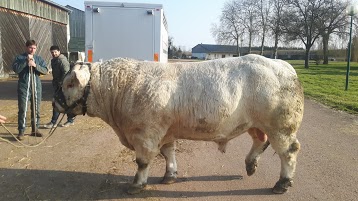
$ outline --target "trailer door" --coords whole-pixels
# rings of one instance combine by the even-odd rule
[[[97,7],[95,12],[92,12],[93,26],[92,24],[93,42],[93,61],[97,61],[106,60],[118,57],[126,57],[141,60],[147,60],[152,61],[154,53],[154,44],[155,40],[154,33],[155,28],[154,15],[149,12],[150,9],[138,8],[114,7]]]

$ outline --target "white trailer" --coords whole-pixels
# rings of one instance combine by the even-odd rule
[[[87,61],[92,62],[103,61],[118,57],[125,57],[149,61],[167,62],[168,58],[168,31],[167,24],[162,5],[158,4],[151,4],[112,2],[85,1],[85,44]]]

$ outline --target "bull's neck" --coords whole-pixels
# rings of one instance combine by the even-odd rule
[[[99,95],[98,94],[99,85],[101,81],[100,79],[100,75],[98,71],[99,70],[98,65],[93,65],[91,70],[90,73],[91,78],[89,82],[90,82],[90,92],[87,99],[87,114],[92,117],[100,117],[101,119],[101,114],[100,112],[102,107],[99,101],[97,100]]]
[[[108,74],[114,73],[106,68],[102,69],[102,66],[98,65],[93,65],[91,71],[90,70],[91,75],[90,84],[91,88],[87,103],[87,112],[88,116],[94,117],[98,117],[107,123],[112,126],[114,125],[113,118],[112,114],[114,114],[114,106],[112,106],[116,103],[112,101],[119,101],[117,100],[113,100],[113,95],[120,93],[120,90],[112,85],[111,79]]]

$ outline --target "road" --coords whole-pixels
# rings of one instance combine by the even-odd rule
[[[75,126],[67,128],[58,128],[55,133],[45,144],[35,148],[16,148],[4,142],[0,142],[0,200],[184,200],[306,200],[358,200],[358,117],[330,109],[306,98],[303,122],[298,134],[298,138],[301,144],[301,151],[298,156],[298,161],[294,185],[287,194],[277,195],[271,193],[271,189],[279,177],[280,162],[277,154],[269,147],[261,158],[257,172],[251,178],[246,175],[244,159],[251,145],[251,140],[247,133],[231,141],[225,154],[220,154],[215,143],[179,140],[177,144],[177,155],[179,179],[177,183],[170,185],[164,185],[158,184],[165,171],[164,157],[158,156],[151,166],[149,182],[146,191],[138,195],[131,196],[126,193],[129,184],[132,180],[136,170],[135,157],[133,153],[122,146],[113,131],[101,120],[84,116],[76,117]],[[10,118],[6,125],[12,132],[16,132],[16,115],[17,111],[16,98],[16,81],[0,81],[0,112]],[[44,98],[41,109],[42,123],[47,123],[51,115],[51,84],[48,77],[43,78]],[[0,136],[11,140],[10,135],[0,126]],[[28,137],[25,143],[36,143],[36,138]]]

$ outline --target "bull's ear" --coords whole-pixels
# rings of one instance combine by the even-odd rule
[[[73,80],[73,84],[78,85],[83,87],[84,86],[87,84],[88,80],[86,77],[87,74],[84,71],[80,70],[76,70],[72,72],[74,73],[73,77],[74,76],[72,80]]]

